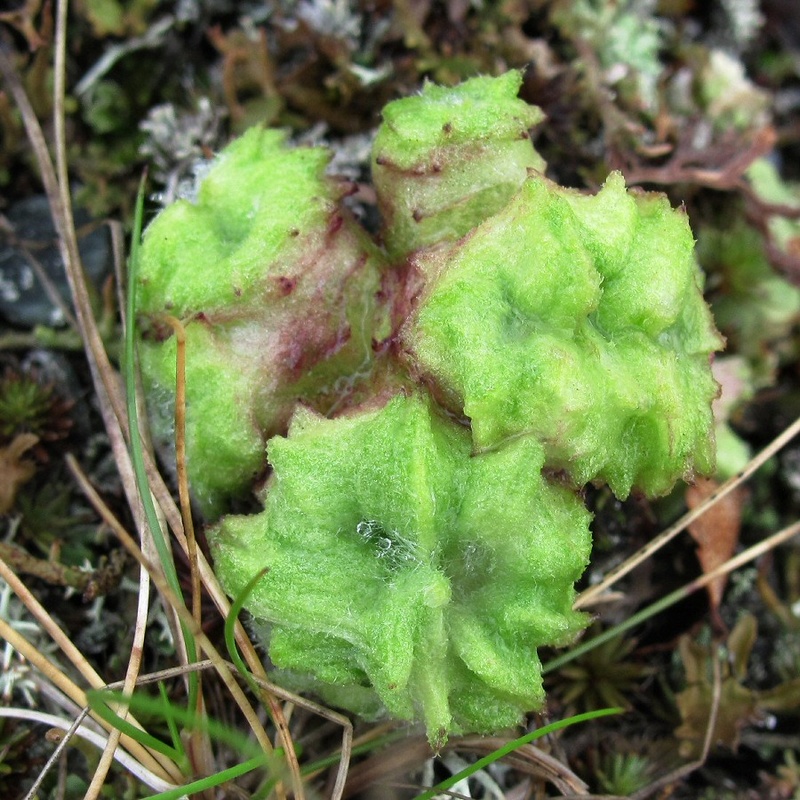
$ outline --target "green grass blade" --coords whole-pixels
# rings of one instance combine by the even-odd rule
[[[630,629],[639,625],[645,621],[688,596],[686,590],[682,587],[674,591],[616,625],[543,664],[541,673],[546,674],[559,668]]]
[[[225,620],[224,637],[227,649],[231,659],[242,677],[246,680],[252,691],[258,696],[262,692],[254,680],[242,657],[236,644],[234,631],[237,620],[247,599],[260,579],[268,572],[268,568],[264,568],[254,575],[237,597],[233,601]]]
[[[771,535],[742,551],[732,558],[677,589],[595,637],[571,649],[567,652],[545,663],[542,668],[543,674],[553,671],[588,652],[602,644],[664,611],[707,585],[720,576],[728,573],[761,556],[800,534],[800,523],[796,522]]]
[[[168,723],[170,717],[187,729],[207,732],[216,741],[224,743],[244,756],[255,757],[263,754],[257,744],[238,730],[229,727],[203,714],[198,714],[193,708],[189,709],[178,706],[168,701],[166,709],[161,698],[137,693],[127,698],[120,692],[108,690],[92,690],[89,694],[93,702],[127,704],[135,714],[147,714],[165,719]],[[156,739],[161,748],[169,748],[166,744]],[[115,713],[106,706],[105,710],[109,715]]]
[[[142,442],[139,434],[138,413],[136,398],[136,343],[135,334],[136,306],[135,299],[141,235],[142,231],[146,175],[141,180],[137,198],[128,271],[126,309],[125,352],[125,368],[126,404],[130,429],[130,443],[131,457],[137,484],[147,521],[168,583],[178,598],[183,597],[171,552],[158,519],[148,483],[144,461]],[[197,661],[197,648],[190,630],[182,623],[182,630],[190,663]],[[195,706],[198,680],[196,674],[190,673],[188,677],[189,685],[190,705]]]
[[[458,773],[452,776],[416,797],[415,800],[431,800],[439,793],[445,791],[478,771],[499,760],[520,747],[553,732],[578,723],[623,712],[622,708],[608,708],[580,714],[548,724],[548,725],[524,735],[499,748]]]
[[[185,749],[177,727],[175,723],[175,717],[171,710],[173,705],[169,699],[166,688],[163,682],[159,682],[158,687],[162,710],[161,715],[165,718],[175,750],[181,752],[185,758]]]
[[[210,789],[232,780],[264,765],[265,759],[264,754],[234,766],[213,775],[170,790],[146,797],[144,800],[174,800]]]
[[[109,707],[109,703],[132,706],[133,697],[127,697],[119,692],[111,692],[107,690],[88,690],[86,694],[90,709],[98,716],[116,728],[142,745],[162,754],[179,764],[182,754],[172,747],[146,731],[139,728],[121,717]]]

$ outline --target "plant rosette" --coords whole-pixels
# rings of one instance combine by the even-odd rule
[[[672,209],[664,195],[629,191],[617,173],[594,196],[562,188],[546,179],[527,131],[541,116],[516,97],[522,77],[516,72],[497,78],[476,78],[451,89],[428,85],[418,96],[390,103],[373,151],[375,193],[384,215],[382,250],[341,208],[341,188],[322,173],[328,156],[320,148],[287,148],[282,134],[255,129],[227,148],[200,188],[197,203],[182,202],[160,214],[144,235],[139,304],[145,327],[141,360],[146,384],[167,410],[175,391],[174,338],[162,322],[165,312],[180,318],[187,332],[187,449],[190,480],[208,518],[219,520],[209,533],[218,579],[233,597],[265,569],[244,605],[262,625],[279,681],[361,714],[422,721],[435,749],[452,733],[492,732],[518,723],[544,702],[538,646],[569,644],[588,619],[572,610],[574,587],[590,558],[589,516],[577,492],[587,482],[608,483],[617,495],[665,493],[680,479],[713,469],[714,450],[711,401],[717,392],[709,361],[722,342],[707,309],[686,214]],[[229,498],[251,488],[271,468],[260,514],[219,518]]]

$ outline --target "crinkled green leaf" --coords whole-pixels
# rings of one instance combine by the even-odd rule
[[[286,148],[283,133],[254,128],[226,148],[201,184],[195,204],[183,199],[164,210],[147,229],[142,246],[138,301],[145,337],[143,371],[155,397],[175,395],[174,343],[161,315],[168,313],[180,319],[187,328],[189,353],[187,365],[187,450],[191,483],[206,512],[216,516],[225,498],[241,492],[266,465],[262,443],[285,426],[299,397],[326,411],[336,406],[373,367],[373,335],[383,335],[377,301],[383,260],[375,246],[339,205],[342,188],[323,175],[328,153],[318,148]]]
[[[272,438],[268,447],[274,473],[263,514],[225,518],[211,536],[216,569],[227,591],[235,596],[262,567],[270,569],[247,600],[250,613],[272,625],[270,654],[274,663],[325,696],[330,684],[337,702],[362,710],[369,705],[365,692],[368,687],[388,712],[402,719],[422,719],[435,747],[451,732],[489,732],[518,723],[523,713],[541,705],[543,696],[537,646],[567,643],[585,624],[585,616],[572,611],[573,585],[589,559],[588,514],[574,493],[542,477],[543,452],[533,438],[519,439],[499,451],[472,457],[469,431],[439,415],[425,398],[398,396],[382,408],[330,421],[299,410],[287,438]]]
[[[526,177],[528,169],[543,170],[546,164],[530,143],[529,130],[543,119],[542,112],[517,97],[522,81],[521,72],[511,71],[497,77],[477,77],[452,88],[426,84],[420,94],[389,103],[383,110],[383,120],[373,147],[373,179],[384,224],[384,238],[392,258],[399,258],[416,249],[460,237],[489,215],[502,208]]]
[[[245,494],[266,466],[264,432],[254,413],[259,390],[259,363],[249,352],[233,357],[239,348],[235,329],[213,330],[199,321],[186,324],[186,379],[187,403],[186,455],[193,495],[206,514],[214,518],[225,509],[223,499]],[[171,337],[163,343],[141,342],[139,350],[140,362],[150,403],[152,430],[160,440],[172,443],[174,439],[174,416],[176,361],[175,338]]]
[[[548,466],[566,470],[579,485],[591,480],[605,480],[620,498],[636,487],[651,495],[667,492],[678,478],[712,470],[714,453],[710,404],[718,389],[709,369],[710,354],[722,344],[701,294],[701,278],[693,254],[693,238],[684,214],[671,209],[664,196],[627,193],[621,175],[613,174],[598,195],[588,196],[560,188],[540,176],[531,176],[508,205],[451,247],[419,255],[416,262],[427,283],[401,336],[412,368],[431,379],[443,401],[470,417],[477,446],[490,449],[524,433],[544,444]]]

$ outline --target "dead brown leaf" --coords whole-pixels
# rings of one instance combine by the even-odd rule
[[[748,493],[740,486],[712,506],[700,517],[688,526],[688,531],[697,544],[697,556],[704,573],[708,573],[725,562],[733,555],[739,540],[742,510]],[[694,509],[719,489],[719,484],[712,479],[701,478],[686,490],[686,503],[690,509]],[[712,613],[716,616],[727,580],[727,575],[722,575],[707,586]]]
[[[0,514],[5,514],[12,508],[18,489],[33,477],[36,471],[36,464],[22,457],[40,441],[36,435],[29,433],[23,433],[17,435],[7,446],[0,448]]]

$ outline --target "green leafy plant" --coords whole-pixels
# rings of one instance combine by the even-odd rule
[[[601,766],[598,770],[598,778],[601,790],[609,794],[625,797],[632,795],[650,782],[653,766],[652,762],[647,756],[632,752],[614,752],[606,755]]]
[[[289,437],[272,439],[268,454],[276,473],[262,515],[225,518],[214,536],[215,562],[230,591],[237,593],[264,564],[270,568],[246,602],[255,616],[271,620],[271,659],[286,672],[283,683],[315,664],[314,689],[332,702],[374,716],[383,705],[396,717],[410,720],[421,714],[432,742],[440,746],[450,730],[492,730],[515,724],[525,710],[542,703],[541,666],[534,648],[543,643],[567,643],[585,623],[584,615],[572,611],[573,587],[589,559],[588,514],[574,493],[541,477],[542,449],[534,439],[521,439],[486,457],[470,458],[470,433],[438,415],[426,399],[398,396],[381,409],[327,421],[306,411],[295,414]],[[517,486],[514,502],[508,502],[502,487]]]
[[[672,210],[663,196],[626,193],[622,176],[613,173],[599,193],[591,197],[560,188],[536,174],[527,179],[508,205],[450,248],[421,254],[414,262],[425,278],[423,292],[400,333],[411,367],[433,384],[446,403],[470,417],[476,446],[491,449],[510,437],[530,434],[544,444],[549,465],[567,471],[578,485],[600,478],[622,499],[634,486],[650,494],[665,494],[677,479],[713,468],[710,403],[718,389],[709,371],[709,353],[722,346],[700,292],[700,278],[692,252],[692,238],[685,216]]]
[[[465,82],[456,90],[427,83],[419,95],[392,102],[383,109],[383,121],[373,145],[372,172],[384,225],[384,239],[390,254],[400,256],[419,248],[459,238],[508,202],[525,180],[529,169],[543,171],[546,163],[531,145],[528,131],[542,120],[542,112],[516,97],[520,84],[520,73],[510,72],[497,78],[478,78]]]
[[[631,707],[628,699],[653,672],[654,668],[637,662],[631,657],[636,647],[636,640],[620,636],[610,639],[553,674],[550,684],[554,693],[566,707],[586,710],[606,706]]]
[[[451,89],[429,86],[418,96],[390,104],[373,150],[374,186],[384,221],[380,242],[374,242],[341,205],[346,189],[323,173],[328,156],[321,148],[287,148],[283,134],[255,128],[224,150],[200,186],[195,201],[182,200],[162,213],[145,232],[138,284],[142,366],[157,420],[169,420],[175,390],[176,316],[186,333],[186,459],[195,494],[208,517],[223,517],[209,533],[217,572],[229,594],[241,593],[263,571],[244,603],[261,625],[279,680],[362,714],[423,721],[435,749],[453,732],[491,732],[517,723],[544,700],[537,646],[568,644],[588,620],[572,610],[574,584],[590,558],[589,516],[578,492],[587,481],[606,483],[622,498],[634,488],[655,495],[713,466],[711,353],[722,345],[701,295],[702,283],[686,218],[659,195],[629,192],[616,173],[595,196],[564,189],[547,180],[527,129],[541,116],[516,97],[522,75],[513,72],[495,79],[477,78]],[[260,485],[268,474],[259,515],[223,516],[230,500]]]
[[[285,428],[298,396],[329,413],[361,374],[370,372],[373,360],[371,342],[383,255],[339,205],[344,187],[323,175],[328,154],[320,148],[287,149],[283,132],[253,128],[225,151],[201,185],[195,203],[183,200],[172,205],[151,224],[144,239],[137,305],[146,326],[141,355],[143,370],[154,395],[175,384],[175,338],[162,320],[164,311],[184,321],[187,355],[186,386],[191,405],[187,421],[187,454],[195,495],[207,514],[218,513],[222,498],[245,490],[264,466],[264,441]],[[169,430],[174,415],[169,403],[161,404],[160,430]]]

